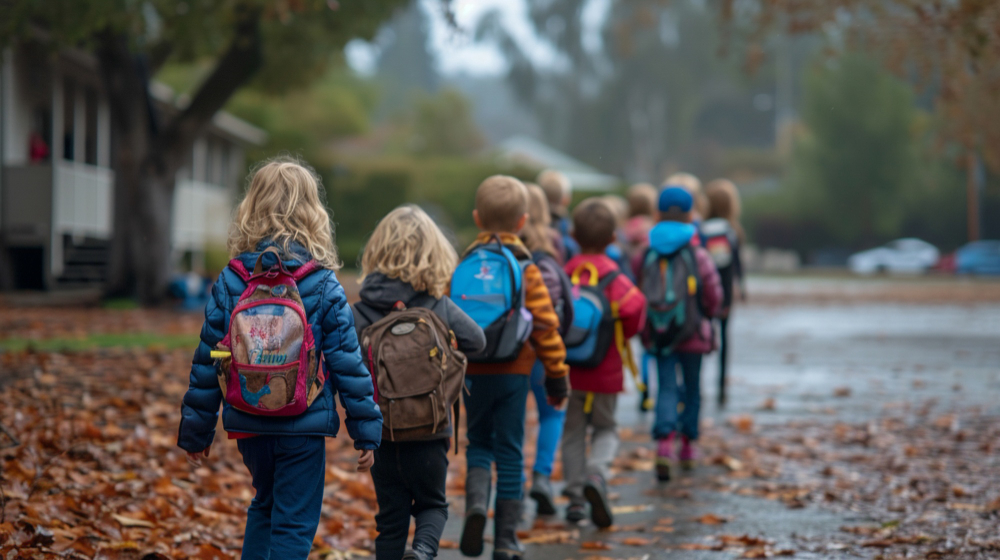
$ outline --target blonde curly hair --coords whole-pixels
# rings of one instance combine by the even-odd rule
[[[274,241],[285,253],[291,253],[291,244],[295,242],[303,246],[322,267],[336,271],[342,266],[333,239],[333,227],[325,204],[321,180],[311,167],[292,158],[280,157],[262,162],[251,174],[244,198],[237,207],[229,230],[228,249],[232,257],[257,250],[259,243],[266,240]]]
[[[456,251],[444,234],[424,211],[416,205],[403,205],[393,210],[380,221],[366,244],[361,262],[362,280],[372,273],[380,273],[410,284],[417,292],[426,292],[437,299],[446,295],[458,258]]]

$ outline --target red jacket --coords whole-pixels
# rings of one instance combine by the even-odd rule
[[[609,394],[616,394],[623,390],[624,385],[623,362],[616,343],[612,343],[604,360],[598,367],[591,369],[570,367],[570,385],[573,390]],[[647,303],[646,298],[625,274],[620,274],[607,288],[605,295],[612,302],[619,302],[619,314],[623,327],[626,342],[638,333],[645,323]],[[588,262],[594,264],[598,271],[598,277],[603,280],[609,273],[620,270],[616,263],[603,254],[583,254],[573,258],[565,265],[565,270],[570,276],[582,264]],[[584,272],[581,276],[581,282],[589,281],[589,272]]]

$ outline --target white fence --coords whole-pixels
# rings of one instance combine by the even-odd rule
[[[61,161],[53,166],[53,199],[55,206],[54,221],[54,231],[59,234],[83,235],[101,238],[109,238],[112,231],[112,219],[114,174],[110,169],[77,162]]]

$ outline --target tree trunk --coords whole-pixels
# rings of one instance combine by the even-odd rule
[[[194,142],[236,90],[249,80],[261,64],[259,10],[238,9],[233,42],[219,60],[215,69],[201,86],[189,105],[164,125],[158,118],[159,113],[149,94],[149,72],[144,62],[130,51],[126,37],[108,32],[100,37],[99,59],[111,107],[112,127],[115,143],[114,228],[107,295],[114,297],[135,297],[144,305],[156,304],[164,298],[172,268],[171,255],[172,213],[176,171],[187,162]]]

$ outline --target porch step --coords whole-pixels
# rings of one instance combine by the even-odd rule
[[[101,284],[107,281],[110,256],[110,242],[106,240],[87,238],[75,241],[67,236],[64,240],[64,266],[62,275],[57,279],[57,283],[60,287],[75,286],[83,286]]]

